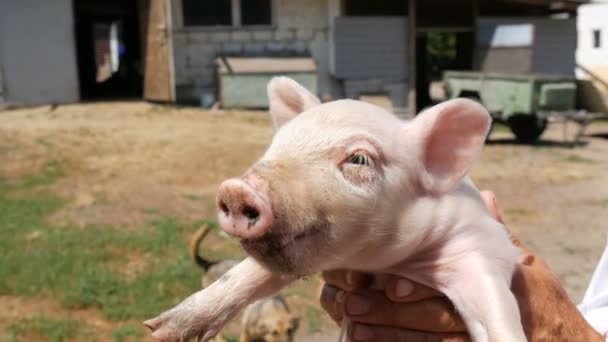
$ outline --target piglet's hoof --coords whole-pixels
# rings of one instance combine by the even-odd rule
[[[153,319],[148,320],[143,323],[152,332],[152,336],[160,341],[165,342],[172,342],[181,340],[180,336],[165,325],[163,325],[163,321],[158,317]]]
[[[178,342],[195,340],[201,342],[209,341],[210,340],[217,335],[221,327],[219,326],[211,326],[207,324],[201,324],[197,325],[179,315],[174,315],[174,312],[170,311],[163,314],[158,317],[148,320],[142,323],[152,332],[151,336],[160,341],[165,342]],[[205,323],[198,320],[196,320],[200,323]]]

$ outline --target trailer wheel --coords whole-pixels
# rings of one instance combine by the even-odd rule
[[[547,125],[547,120],[543,118],[540,118],[533,114],[515,114],[508,119],[508,123],[512,132],[516,137],[518,141],[523,142],[534,142],[541,136],[545,129]]]
[[[478,92],[476,91],[475,91],[464,90],[459,93],[458,97],[463,98],[465,98],[476,102],[484,106],[485,107],[480,97]],[[492,133],[494,126],[494,120],[492,120],[491,125],[486,135],[485,140],[486,144],[489,140],[490,142],[490,137]]]

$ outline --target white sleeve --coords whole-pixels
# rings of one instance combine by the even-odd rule
[[[588,322],[599,332],[605,336],[608,332],[608,244],[602,255],[595,271],[593,275],[589,286],[582,301],[578,307]]]

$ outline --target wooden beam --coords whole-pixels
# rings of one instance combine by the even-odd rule
[[[408,110],[411,115],[417,115],[416,104],[417,91],[416,86],[417,85],[416,78],[416,41],[417,29],[416,20],[417,16],[416,11],[416,0],[408,0],[408,42],[407,63],[409,71],[408,74],[408,92],[407,96],[408,102]]]
[[[504,2],[508,2],[533,5],[551,7],[553,4],[558,3],[568,3],[575,6],[581,5],[590,2],[587,0],[565,0],[561,1],[549,0],[508,0]]]

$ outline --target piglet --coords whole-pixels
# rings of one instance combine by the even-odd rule
[[[174,308],[144,323],[161,341],[180,341],[195,337],[206,342],[245,306],[255,300],[275,293],[299,277],[330,269],[345,269],[398,275],[439,290],[453,302],[474,341],[526,341],[517,304],[509,287],[521,251],[512,245],[504,227],[489,214],[477,190],[466,174],[482,149],[491,121],[487,111],[478,103],[464,99],[451,100],[432,107],[410,121],[404,122],[377,106],[354,100],[342,100],[321,104],[318,98],[290,78],[279,77],[271,80],[268,86],[271,116],[277,131],[268,150],[242,177],[228,180],[221,184],[217,197],[220,224],[226,232],[240,239],[242,246],[249,256],[209,287],[192,295]]]

